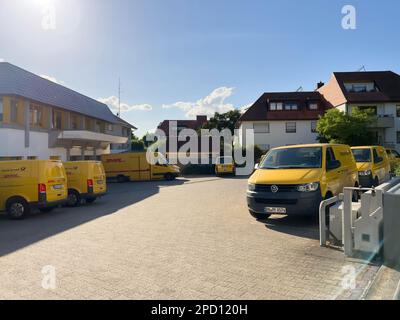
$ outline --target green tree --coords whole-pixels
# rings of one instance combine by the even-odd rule
[[[222,114],[218,113],[217,113],[204,125],[203,125],[202,129],[217,129],[220,131],[224,129],[229,129],[233,136],[235,128],[238,121],[241,116],[241,114],[239,110],[233,110]]]
[[[376,143],[374,135],[370,130],[370,126],[373,120],[372,117],[372,112],[369,110],[359,110],[358,108],[354,108],[351,115],[346,114],[335,108],[328,111],[318,120],[317,131],[319,135],[318,140],[323,143],[340,143],[352,146],[369,145]]]

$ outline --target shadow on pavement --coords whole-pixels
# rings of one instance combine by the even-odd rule
[[[277,216],[273,216],[267,220],[259,221],[265,224],[266,228],[279,232],[288,234],[299,237],[312,239],[319,240],[319,221],[317,216],[283,216],[281,217]]]
[[[182,185],[190,180],[182,179],[171,181],[151,181],[147,182],[117,183],[108,183],[108,194],[91,205],[83,205],[77,208],[59,208],[50,213],[41,213],[33,214],[23,220],[17,221],[10,220],[3,214],[0,215],[0,257],[18,250],[42,240],[91,221],[114,213],[123,208],[142,201],[157,194],[161,188]]]

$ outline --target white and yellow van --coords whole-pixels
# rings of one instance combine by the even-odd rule
[[[225,174],[232,174],[234,175],[236,171],[236,167],[233,158],[230,156],[222,156],[224,157],[219,157],[216,159],[215,172],[215,173],[217,176]]]
[[[141,153],[126,153],[102,155],[101,159],[108,179],[115,179],[119,182],[132,181],[164,180],[173,180],[180,175],[180,168],[175,165],[170,165],[163,155],[156,153],[155,156],[162,160],[153,165],[148,162],[146,156],[146,152]]]
[[[9,217],[13,219],[22,219],[36,208],[44,212],[48,212],[56,207],[65,203],[67,199],[67,181],[65,169],[60,161],[42,160],[18,160],[16,161],[0,161],[0,211],[6,211]]]
[[[388,156],[384,147],[376,146],[363,146],[359,147],[353,147],[352,151],[356,161],[359,175],[359,181],[361,186],[369,188],[373,186],[376,187],[385,182],[390,178],[390,164]]]
[[[73,161],[71,162],[65,162],[64,165],[68,180],[68,200],[67,205],[72,207],[77,206],[84,200],[88,203],[93,203],[98,198],[105,195],[107,190],[105,172],[102,163],[97,161]]]
[[[358,187],[358,180],[357,167],[350,147],[346,145],[326,144],[310,144],[308,145],[299,145],[276,148],[269,151],[248,181],[247,201],[249,211],[255,218],[260,219],[268,218],[272,214],[295,215],[317,215],[321,200],[335,196],[342,192],[344,187]]]

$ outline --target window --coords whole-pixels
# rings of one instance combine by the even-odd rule
[[[285,110],[298,110],[298,104],[296,103],[285,103],[285,107],[284,105]]]
[[[312,133],[316,133],[317,131],[317,123],[319,122],[315,121],[311,121],[311,131]]]
[[[283,110],[283,103],[281,102],[271,102],[270,105],[270,110],[272,111]]]
[[[287,122],[286,125],[286,133],[296,133],[296,122]]]
[[[397,144],[400,144],[400,131],[397,131]]]
[[[113,124],[109,123],[107,126],[107,130],[109,131],[113,131]]]
[[[71,114],[71,128],[72,130],[76,130],[80,129],[80,120],[79,116],[75,114]]]
[[[255,124],[253,125],[254,129],[254,133],[268,133],[270,132],[269,123],[264,123],[266,124]]]
[[[309,103],[309,109],[312,110],[318,110],[319,108],[319,107],[318,103],[314,102],[310,102],[312,103]]]
[[[261,163],[260,166],[261,169],[280,169],[321,168],[322,160],[322,147],[291,147],[293,148],[288,148],[271,150],[264,158]]]
[[[52,125],[53,129],[56,129],[61,130],[62,128],[62,115],[61,111],[58,111],[53,109],[52,114]]]
[[[85,129],[88,131],[94,131],[94,123],[93,119],[87,118],[85,118]]]
[[[375,116],[378,115],[378,110],[377,106],[359,106],[357,107],[360,111],[364,111],[370,113]]]
[[[369,149],[353,149],[352,152],[356,161],[361,163],[364,162],[371,162],[371,150]],[[376,154],[376,149],[375,152]]]
[[[381,158],[378,154],[377,149],[374,148],[373,151],[374,163],[380,163],[384,160],[382,156]]]
[[[396,108],[396,113],[397,117],[400,117],[400,105],[397,105]]]
[[[31,105],[30,108],[30,125],[34,127],[41,127],[42,125],[42,119],[43,115],[42,108],[39,106],[35,105]]]
[[[333,149],[330,146],[328,149],[327,147],[326,156],[326,163],[328,164],[332,162],[332,161],[336,161],[336,157],[335,157]]]
[[[18,101],[13,99],[11,101],[10,108],[11,106],[10,115],[10,121],[14,123],[18,122],[17,121],[18,107]]]
[[[4,121],[3,120],[3,118],[4,110],[2,97],[0,97],[0,122]]]

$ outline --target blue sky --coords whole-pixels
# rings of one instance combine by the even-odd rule
[[[265,91],[292,91],[301,86],[306,90],[313,90],[319,80],[328,81],[333,71],[355,71],[364,65],[369,70],[391,70],[400,73],[400,2],[396,0],[389,1],[283,0],[277,1],[191,0],[0,0],[0,58],[38,74],[48,76],[69,87],[96,99],[112,104],[118,94],[118,77],[122,83],[123,118],[139,127],[138,135],[155,128],[162,119],[177,119],[194,118],[196,114],[240,108],[253,102]],[[354,5],[357,13],[357,30],[345,30],[341,27],[342,7],[347,4]],[[54,4],[56,16],[55,29],[46,30],[42,25],[44,6]]]

